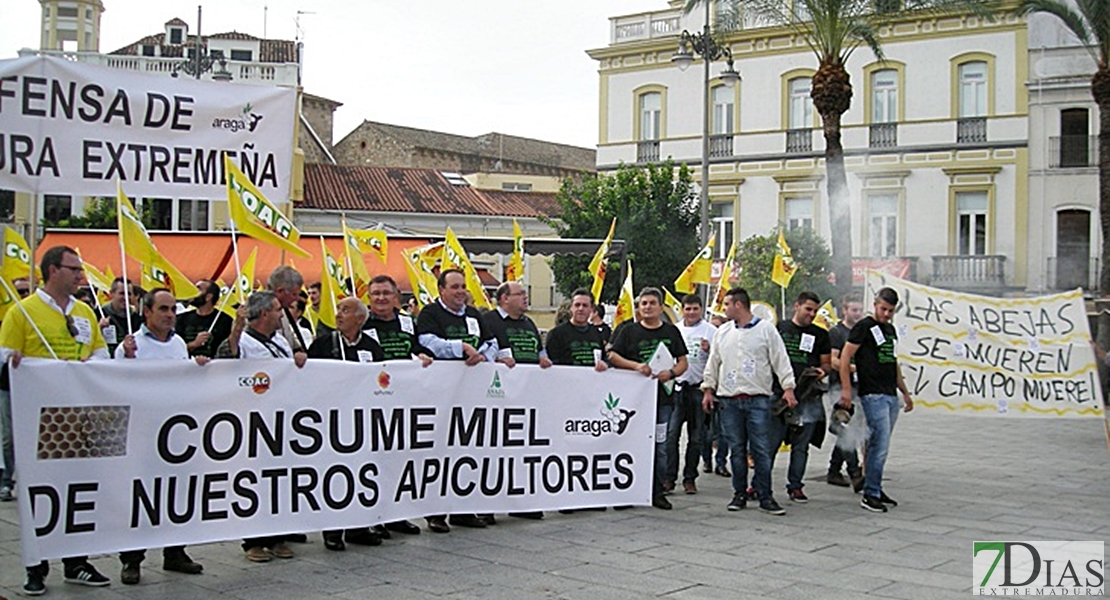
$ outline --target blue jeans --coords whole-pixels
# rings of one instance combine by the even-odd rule
[[[719,407],[715,405],[711,413],[704,416],[702,434],[701,455],[704,463],[719,468],[725,467],[729,451],[728,445],[721,434],[720,415]],[[716,460],[713,459],[713,444],[714,440],[717,445]]]
[[[668,425],[667,440],[667,467],[664,481],[676,481],[679,467],[679,441],[682,431],[682,424],[686,423],[687,439],[682,477],[682,482],[693,481],[698,477],[698,460],[701,453],[702,433],[704,426],[705,414],[701,405],[703,394],[696,386],[688,385],[674,395],[675,405]]]
[[[657,400],[656,415],[657,434],[655,440],[655,452],[653,470],[654,475],[652,490],[653,498],[663,495],[663,481],[665,477],[667,464],[666,433],[658,436],[658,426],[663,425],[665,429],[671,418],[674,408],[674,404],[664,404]]]
[[[11,409],[11,396],[9,391],[0,390],[0,449],[3,453],[3,461],[6,467],[0,470],[0,487],[11,487],[13,483],[13,477],[15,466],[12,414]]]
[[[772,429],[771,398],[764,395],[742,399],[736,398],[719,398],[722,435],[731,449],[750,449],[754,460],[754,474],[752,478],[752,485],[761,501],[772,497],[771,487],[772,443],[774,436]],[[748,466],[746,452],[734,450],[731,454],[732,482],[734,492],[746,492]]]
[[[889,448],[892,431],[896,422],[901,407],[895,395],[870,394],[861,396],[861,402],[870,432],[866,446],[865,467],[865,480],[863,490],[864,496],[879,497],[882,492],[882,475]]]
[[[818,426],[825,426],[825,421],[819,422],[806,422],[794,429],[794,434],[790,440],[790,451],[789,464],[787,472],[787,490],[802,489],[804,485],[803,481],[807,465],[810,442]],[[783,428],[784,433],[789,428]]]

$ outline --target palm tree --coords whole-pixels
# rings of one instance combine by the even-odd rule
[[[804,40],[817,58],[819,66],[812,79],[810,96],[821,119],[826,145],[825,156],[831,232],[832,264],[839,294],[843,296],[852,289],[850,204],[841,138],[841,117],[850,108],[853,90],[845,64],[856,49],[866,45],[880,61],[885,58],[877,33],[880,27],[905,16],[909,12],[960,8],[985,18],[991,17],[986,0],[718,0],[718,31],[739,30],[743,14],[750,15],[763,25],[785,25]],[[687,0],[685,10],[689,12],[703,3],[715,0]],[[1107,0],[1086,0],[1094,5]]]
[[[1074,4],[1065,0],[1022,0],[1016,11],[1021,15],[1043,13],[1055,16],[1070,30],[1087,49],[1097,62],[1097,68],[1091,80],[1092,95],[1099,109],[1099,207],[1102,243],[1099,288],[1101,295],[1110,295],[1110,64],[1110,4],[1105,0],[1074,0]]]

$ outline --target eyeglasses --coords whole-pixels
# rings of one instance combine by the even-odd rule
[[[77,337],[78,333],[78,329],[72,316],[66,314],[66,327],[69,334],[75,338]]]

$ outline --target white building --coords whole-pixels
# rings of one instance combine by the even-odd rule
[[[1094,169],[1086,168],[1087,183],[1074,178],[1084,170],[1044,168],[1050,137],[1059,135],[1060,110],[1071,106],[1088,109],[1084,131],[1097,131],[1090,92],[1077,77],[1069,91],[1054,89],[1056,108],[1045,108],[1031,119],[1030,62],[1030,24],[1010,14],[990,23],[971,16],[929,16],[909,17],[879,32],[887,60],[879,62],[866,47],[856,50],[847,64],[854,90],[851,108],[843,117],[842,130],[851,199],[853,252],[859,267],[874,263],[939,286],[996,293],[1045,289],[1049,259],[1058,256],[1052,227],[1077,227],[1082,223],[1067,210],[1092,211],[1097,204]],[[710,198],[722,257],[733,238],[768,233],[780,223],[788,227],[811,226],[828,238],[830,223],[825,185],[824,138],[809,95],[810,79],[819,63],[804,42],[784,27],[749,26],[723,37],[744,80],[735,88],[711,80]],[[682,14],[680,2],[671,1],[669,8],[611,19],[611,44],[589,52],[599,62],[600,86],[599,171],[671,157],[694,166],[701,163],[703,71],[699,63],[684,72],[671,65],[681,31],[701,31],[703,13]],[[1087,257],[1097,255],[1096,219],[1089,219]],[[1031,187],[1031,167],[1043,181]],[[1040,24],[1049,31],[1059,26],[1044,18]],[[725,65],[711,65],[714,78]]]

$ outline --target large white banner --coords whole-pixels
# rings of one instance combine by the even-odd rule
[[[367,525],[434,514],[550,510],[559,508],[650,503],[655,422],[655,381],[632,372],[597,373],[587,368],[484,365],[469,367],[457,362],[436,363],[425,369],[407,360],[370,365],[316,360],[299,370],[289,361],[215,361],[201,368],[190,361],[113,361],[74,363],[27,359],[11,373],[23,551],[27,565],[48,558]]]
[[[897,355],[902,374],[917,407],[938,412],[1017,417],[1104,417],[1101,387],[1081,290],[1033,298],[998,298],[967,294],[920,285],[874,270],[868,272],[865,306],[881,287],[892,287],[901,299],[893,320],[898,334]]]
[[[296,94],[294,89],[179,78],[109,68],[50,57],[26,57],[0,61],[0,187],[23,192],[115,197],[117,178],[130,197],[226,198],[222,155],[226,152],[268,198],[275,201],[288,200],[291,177]]]

